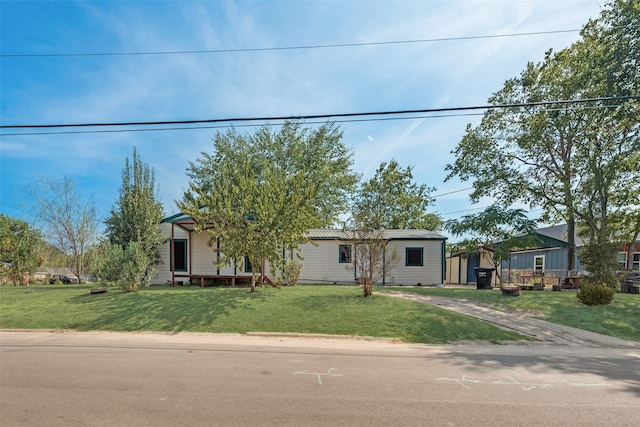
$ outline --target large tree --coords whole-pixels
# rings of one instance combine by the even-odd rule
[[[427,212],[428,207],[433,201],[429,194],[435,189],[413,182],[412,167],[402,168],[395,159],[388,163],[383,162],[370,180],[362,183],[355,197],[352,215],[355,227],[362,230],[397,229],[416,229],[439,230],[442,225],[442,220],[437,214]]]
[[[43,238],[56,247],[66,255],[67,265],[78,278],[79,282],[83,282],[84,264],[87,250],[96,242],[98,221],[95,206],[91,199],[84,199],[77,193],[73,180],[66,177],[59,181],[49,178],[43,178],[33,183],[30,189],[30,195],[36,222],[40,225]]]
[[[155,183],[155,174],[153,169],[142,161],[134,148],[131,160],[127,157],[125,161],[125,166],[122,171],[122,180],[119,197],[105,222],[106,226],[106,235],[110,243],[121,246],[124,250],[131,243],[136,242],[141,250],[145,253],[151,264],[157,259],[157,246],[165,240],[158,229],[163,217],[163,207],[157,196],[157,189]]]
[[[25,279],[30,272],[40,264],[40,258],[38,254],[38,249],[41,243],[40,233],[29,225],[26,221],[8,216],[0,213],[0,262],[7,264],[0,270],[15,284],[24,284]]]
[[[188,167],[189,187],[178,207],[196,221],[198,230],[207,229],[213,239],[222,239],[222,251],[218,259],[218,266],[237,264],[247,257],[253,269],[251,289],[255,289],[256,274],[266,260],[273,266],[283,266],[282,250],[296,248],[307,239],[308,229],[336,224],[339,215],[347,210],[349,197],[359,178],[351,171],[352,155],[341,141],[342,133],[332,122],[315,129],[305,128],[301,123],[288,121],[277,132],[268,126],[261,127],[253,134],[240,134],[234,129],[215,135],[213,154],[205,153]]]
[[[638,101],[626,99],[618,101],[551,105],[541,106],[536,103],[553,101],[639,95],[639,9],[637,0],[617,0],[610,3],[599,19],[589,22],[581,33],[582,39],[568,48],[558,52],[549,51],[542,62],[528,65],[519,78],[510,79],[489,101],[496,107],[487,111],[479,126],[467,126],[466,134],[453,152],[457,158],[453,164],[447,165],[448,179],[457,176],[464,180],[473,180],[474,189],[470,199],[477,201],[484,196],[494,197],[498,203],[509,205],[519,201],[543,209],[542,220],[546,222],[566,222],[568,226],[568,270],[575,269],[575,232],[577,223],[587,224],[594,236],[599,235],[605,239],[612,234],[606,223],[607,216],[622,208],[638,194],[638,175],[640,168],[638,153]],[[501,108],[501,106],[526,103],[526,107]]]

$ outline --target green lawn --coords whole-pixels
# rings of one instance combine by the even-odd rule
[[[505,311],[522,310],[531,310],[539,312],[544,316],[535,316],[551,322],[630,340],[640,340],[640,295],[630,294],[616,294],[613,302],[609,305],[590,307],[582,304],[577,300],[575,292],[521,291],[519,297],[503,296],[499,290],[485,290],[450,288],[388,288],[384,287],[375,289],[380,292],[397,291],[410,292],[438,296],[475,299],[491,304],[493,308]]]
[[[515,333],[499,329],[475,319],[416,302],[378,296],[363,298],[359,287],[322,286],[304,286],[260,289],[252,294],[245,288],[210,288],[184,287],[170,288],[160,287],[144,288],[136,293],[124,293],[118,289],[111,289],[105,294],[90,295],[87,288],[71,288],[63,286],[26,287],[0,286],[0,328],[19,329],[61,329],[84,330],[237,333],[257,332],[283,332],[350,335],[395,338],[408,342],[425,343],[448,343],[461,340],[484,340],[492,342],[525,339]]]

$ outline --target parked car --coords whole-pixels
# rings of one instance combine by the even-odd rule
[[[50,278],[50,284],[54,284],[57,281],[59,281],[63,283],[63,284],[67,284],[72,283],[72,279],[69,277],[65,275],[55,275]]]

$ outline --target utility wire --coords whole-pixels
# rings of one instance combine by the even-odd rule
[[[0,133],[0,137],[5,136],[20,136],[51,135],[87,134],[104,133],[124,133],[145,132],[168,131],[191,130],[214,129],[226,129],[232,127],[239,128],[260,126],[256,124],[219,124],[221,125],[198,126],[170,127],[123,129],[95,130],[73,131],[48,131]],[[334,123],[353,123],[362,122],[391,121],[459,117],[479,116],[485,114],[482,112],[469,113],[429,115],[402,117],[369,118],[367,119],[343,119],[333,120]],[[602,105],[600,106],[582,106],[579,108],[572,107],[552,108],[547,109],[544,111],[573,111],[606,108],[616,108],[618,105]],[[305,121],[304,123],[309,125],[316,124],[322,124],[326,121]],[[269,125],[276,126],[282,126],[284,123],[269,123]]]
[[[59,124],[21,125],[0,125],[0,129],[40,129],[63,128],[106,127],[139,126],[182,125],[217,123],[254,122],[258,121],[265,122],[295,120],[332,119],[351,117],[360,117],[435,113],[512,108],[565,105],[572,104],[581,104],[597,102],[617,101],[640,100],[640,94],[630,96],[621,96],[580,99],[533,102],[506,104],[460,107],[386,111],[354,113],[316,114],[312,115],[284,116],[242,117],[219,119],[187,120],[169,121],[125,122],[87,123]]]
[[[224,129],[232,127],[239,128],[261,126],[257,124],[219,124],[221,125],[197,126],[171,127],[146,128],[126,129],[89,130],[79,131],[47,131],[4,133],[0,133],[0,136],[21,136],[44,135],[90,134],[97,133],[117,133],[140,132],[168,131],[189,130],[216,129]],[[474,113],[449,114],[420,116],[398,117],[371,118],[365,119],[343,119],[333,120],[334,123],[352,123],[361,122],[390,121],[443,118],[453,117],[476,116],[485,114],[481,112]],[[318,121],[304,121],[305,125],[322,124],[326,121],[316,120]],[[269,123],[269,125],[276,126],[280,126],[284,123]]]
[[[251,52],[295,50],[303,50],[336,48],[409,44],[454,41],[526,36],[555,34],[575,32],[579,32],[579,29],[571,29],[567,30],[559,30],[487,35],[483,35],[437,38],[375,42],[347,43],[316,45],[288,46],[280,47],[248,48],[224,49],[200,50],[158,51],[136,52],[111,52],[93,53],[89,52],[83,53],[61,53],[39,54],[28,53],[18,54],[1,54],[0,57],[17,58],[58,57],[86,57],[109,56],[130,56],[153,55],[209,54],[226,53]]]
[[[468,190],[473,189],[473,187],[467,187],[461,189],[448,192],[434,195],[429,197],[436,199],[434,198],[437,198],[443,196],[457,193]]]

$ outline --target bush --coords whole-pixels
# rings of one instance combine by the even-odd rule
[[[140,244],[136,242],[131,242],[124,251],[123,256],[123,261],[117,283],[125,292],[134,292],[138,290],[140,286],[144,284],[147,280],[147,271],[149,263],[149,259],[146,253]]]
[[[287,264],[285,267],[286,272],[285,277],[288,286],[296,286],[298,282],[300,276],[302,272],[302,263],[294,260]]]
[[[609,305],[613,300],[617,289],[601,284],[587,284],[580,287],[582,288],[577,293],[578,300],[582,303],[589,306],[598,305]]]

